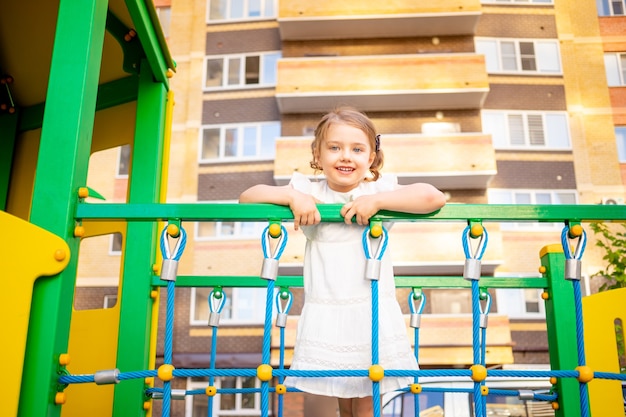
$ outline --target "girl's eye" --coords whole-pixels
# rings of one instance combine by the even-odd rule
[[[363,152],[363,149],[361,148],[354,148],[354,152],[358,153]]]
[[[339,147],[337,146],[330,146],[329,149],[333,151],[335,151],[339,150]]]

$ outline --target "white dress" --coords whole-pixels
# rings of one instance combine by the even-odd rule
[[[367,370],[372,364],[371,331],[372,327],[371,281],[365,278],[366,259],[362,241],[364,227],[355,224],[335,223],[322,223],[318,225],[301,227],[307,239],[306,243],[303,272],[305,300],[298,326],[291,370]],[[381,271],[378,283],[379,293],[379,363],[385,370],[398,369],[419,369],[411,348],[404,320],[396,296],[389,244],[381,262]],[[284,384],[312,394],[344,398],[372,396],[372,381],[366,377],[287,377]],[[355,189],[347,193],[335,192],[329,188],[326,181],[312,182],[304,175],[295,172],[290,185],[298,190],[312,195],[323,203],[346,203],[360,196],[394,189],[397,184],[396,176],[386,176],[375,182],[363,182]],[[412,377],[384,377],[380,384],[380,394],[393,391],[413,383]]]

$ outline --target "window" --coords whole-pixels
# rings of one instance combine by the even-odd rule
[[[224,21],[243,20],[251,20],[272,19],[276,18],[277,3],[276,0],[208,0],[207,15],[207,23],[223,23]]]
[[[117,178],[124,177],[128,177],[129,172],[130,158],[130,145],[123,145],[119,147],[119,153],[117,169]]]
[[[261,415],[260,405],[261,401],[260,392],[245,392],[247,393],[225,394],[219,394],[214,397],[212,415],[220,417],[232,416],[233,417],[245,416],[252,417]],[[258,389],[262,386],[260,380],[256,377],[215,377],[214,384],[217,389]],[[185,417],[204,417],[208,415],[208,397],[205,395],[188,395],[185,400]],[[187,390],[199,390],[206,389],[209,380],[205,378],[188,378],[187,386]],[[273,408],[270,403],[270,410]]]
[[[605,53],[604,58],[607,81],[609,87],[622,86],[626,85],[626,53]]]
[[[112,233],[110,239],[110,245],[109,254],[114,255],[121,255],[122,249],[123,238],[121,233]]]
[[[551,75],[556,74],[561,74],[560,57],[558,41],[554,40],[529,40],[507,39],[497,39],[477,38],[476,43],[476,52],[485,55],[487,69],[488,73],[508,73],[541,74]]]
[[[275,155],[275,140],[280,134],[280,122],[266,122],[264,123],[203,126],[201,130],[200,149],[200,162],[231,162],[235,160],[273,160]]]
[[[490,111],[484,110],[482,114],[482,123],[484,132],[492,135],[493,142],[495,149],[551,150],[571,149],[567,112],[533,112],[511,111]]]
[[[205,82],[204,86],[205,90],[225,89],[259,87],[272,87],[276,85],[277,62],[281,56],[281,52],[268,52],[259,54],[243,54],[220,56],[210,56],[205,58]]]
[[[507,288],[495,289],[497,304],[497,313],[507,315],[511,318],[545,318],[545,306],[541,294],[543,290],[534,288],[515,289]],[[529,274],[513,274],[520,278],[538,278],[539,275],[527,273]],[[511,274],[506,274],[507,277],[511,277]]]
[[[196,223],[196,240],[233,239],[247,239],[259,237],[261,236],[264,229],[267,225],[267,222],[234,222],[219,221],[215,222],[202,222]]]
[[[626,8],[623,0],[596,0],[598,11],[599,16],[603,16],[624,15]]]
[[[530,190],[516,189],[512,190],[506,189],[488,189],[488,198],[489,204],[524,204],[539,205],[562,204],[572,205],[577,203],[577,192],[574,190]],[[559,230],[563,227],[563,223],[516,222],[501,222],[501,230],[522,230],[526,231],[531,230]]]
[[[163,34],[165,38],[169,37],[171,17],[171,6],[159,6],[161,7],[156,7],[156,11],[159,21],[161,25]]]
[[[626,163],[626,127],[616,127],[615,130],[619,162],[622,163]]]
[[[492,4],[490,3],[499,4],[505,3],[514,4],[542,4],[551,5],[553,4],[553,0],[481,0],[481,3],[486,4]]]
[[[265,305],[267,293],[267,289],[263,287],[259,288],[223,288],[226,298],[225,304],[220,314],[220,324],[263,324],[265,317]],[[202,325],[206,326],[208,323],[210,312],[208,301],[212,288],[192,288],[192,303],[190,311],[191,315],[190,320],[190,325]]]
[[[117,301],[117,295],[105,295],[104,298],[104,303],[103,308],[112,308],[116,305]]]

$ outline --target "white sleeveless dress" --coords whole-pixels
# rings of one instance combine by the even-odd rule
[[[303,270],[305,301],[298,326],[293,360],[291,370],[367,370],[372,364],[371,331],[372,327],[371,281],[365,278],[366,259],[362,241],[364,227],[355,224],[335,223],[323,223],[313,226],[303,226],[302,230],[307,238]],[[401,310],[396,298],[395,287],[389,244],[382,259],[379,281],[379,363],[385,370],[398,369],[419,369],[410,344]],[[287,377],[284,384],[312,394],[344,398],[368,397],[372,395],[372,381],[366,377]],[[329,188],[326,181],[312,182],[304,175],[295,172],[290,183],[293,188],[313,196],[324,203],[346,203],[360,196],[393,190],[397,185],[397,177],[385,176],[374,182],[362,182],[359,187],[347,193],[335,192]],[[380,384],[380,394],[405,387],[413,382],[413,377],[384,377]]]

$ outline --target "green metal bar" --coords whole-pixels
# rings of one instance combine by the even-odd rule
[[[162,83],[167,86],[169,82],[167,75],[168,68],[174,70],[175,66],[164,38],[160,24],[154,10],[154,6],[151,1],[135,0],[126,0],[126,4],[139,38],[156,81]]]
[[[78,241],[73,235],[75,206],[78,186],[86,182],[104,38],[107,0],[79,1],[60,0],[46,101],[30,218],[31,222],[59,236],[67,241],[71,251],[71,259],[66,269],[57,276],[37,279],[34,288],[18,415],[23,417],[60,416],[61,406],[55,404],[54,399],[57,389],[58,356],[67,351],[77,263]]]
[[[213,287],[217,286],[230,287],[267,287],[267,281],[257,276],[195,276],[179,275],[176,281],[176,287]],[[459,276],[395,276],[396,288],[411,288],[415,287],[428,288],[471,288],[471,282]],[[481,277],[480,282],[481,287],[494,288],[533,288],[540,289],[547,288],[548,283],[546,278],[494,277]],[[301,276],[277,276],[276,286],[295,287],[303,287],[303,281]],[[164,286],[167,284],[157,276],[152,276],[152,286]]]
[[[0,117],[0,199],[0,210],[6,211],[7,202],[10,183],[12,166],[15,146],[17,135],[17,124],[19,119],[18,115],[19,111],[17,108],[14,114],[1,114]]]
[[[109,11],[107,18],[107,30],[118,42],[123,51],[124,56],[123,65],[124,71],[130,74],[136,74],[138,73],[141,60],[145,58],[144,50],[142,50],[140,41],[136,38],[127,41],[125,37],[129,34],[130,30],[116,15]]]
[[[157,238],[156,223],[148,223],[134,222],[127,225],[126,242],[144,242],[139,245],[126,245],[120,300],[120,321],[117,354],[117,367],[124,371],[148,369],[150,358],[150,341],[154,300],[150,298],[152,272],[151,267],[155,261]],[[133,150],[132,170],[129,176],[129,203],[153,203],[160,200],[164,137],[164,120],[166,96],[166,90],[163,84],[154,82],[154,78],[149,66],[144,61],[141,67],[134,143]],[[143,405],[144,399],[144,380],[132,380],[115,386],[114,394],[113,417],[145,416]]]
[[[243,221],[292,220],[293,216],[289,208],[268,204],[220,204],[198,203],[170,204],[96,204],[82,203],[77,206],[76,218],[86,220],[114,220],[125,219],[129,221],[164,221],[174,218],[185,221],[228,220]],[[463,221],[480,219],[484,222],[517,221],[549,222],[618,221],[626,221],[626,211],[623,207],[608,205],[514,205],[492,204],[451,204],[432,214],[408,214],[381,210],[373,219],[386,220],[458,220]],[[343,220],[339,213],[341,205],[335,204],[317,205],[324,222],[342,222]]]
[[[576,346],[576,325],[574,296],[572,283],[564,278],[565,264],[565,257],[558,245],[552,245],[544,248],[541,253],[541,265],[546,268],[546,276],[549,283],[548,298],[545,302],[546,314],[546,321],[549,349],[550,363],[553,370],[574,370],[578,365],[578,358]],[[571,378],[558,379],[556,386],[559,397],[559,408],[556,412],[556,417],[581,417],[580,403],[579,382]]]

